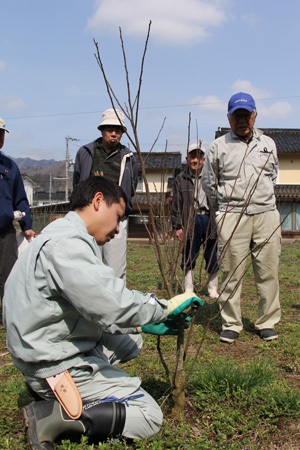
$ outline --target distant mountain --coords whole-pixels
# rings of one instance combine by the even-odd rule
[[[12,158],[16,163],[18,166],[20,170],[27,167],[34,168],[42,169],[53,166],[53,165],[58,163],[59,162],[52,159],[50,160],[43,159],[41,160],[34,160],[30,158],[26,157],[28,158]]]
[[[19,168],[22,176],[28,175],[38,186],[35,188],[35,192],[49,192],[51,183],[53,192],[65,190],[66,183],[65,179],[66,173],[66,165],[65,161],[45,160],[34,160],[30,158],[13,158]],[[72,190],[72,165],[70,160],[69,183],[69,189]]]

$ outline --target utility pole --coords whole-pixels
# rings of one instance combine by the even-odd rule
[[[69,144],[69,140],[74,141],[78,141],[78,139],[72,138],[68,136],[66,138],[65,136],[66,142],[66,159],[65,178],[65,200],[68,201],[69,185]]]
[[[50,178],[49,193],[49,203],[51,203],[52,197],[52,173],[50,173]]]

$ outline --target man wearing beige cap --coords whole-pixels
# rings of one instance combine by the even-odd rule
[[[18,210],[26,214],[20,221],[20,226],[26,237],[29,241],[35,234],[31,227],[32,225],[28,200],[25,191],[22,179],[18,168],[14,161],[9,158],[0,151],[0,247],[0,297],[3,298],[4,289],[4,285],[9,274],[16,260],[18,255],[16,235],[16,231],[13,224],[14,216],[14,211]],[[4,146],[5,134],[8,130],[6,129],[4,121],[0,117],[0,150]]]
[[[137,162],[135,157],[129,149],[120,143],[123,133],[127,131],[124,122],[124,115],[120,110],[108,109],[103,112],[101,124],[97,127],[103,136],[90,143],[81,147],[77,153],[76,157],[73,181],[73,187],[90,176],[93,175],[106,177],[120,186],[126,194],[127,202],[125,214],[120,226],[119,234],[111,242],[107,243],[102,246],[102,254],[106,264],[113,268],[116,276],[126,281],[126,251],[127,229],[127,218],[132,209],[132,205],[131,200],[135,193],[135,189],[137,185]]]
[[[207,198],[202,188],[202,169],[205,158],[205,150],[198,144],[192,144],[188,147],[187,158],[187,166],[185,170],[178,174],[174,182],[173,199],[171,209],[171,216],[172,226],[175,231],[176,238],[180,241],[185,241],[182,254],[182,260],[181,267],[184,273],[184,286],[185,292],[189,292],[194,291],[193,272],[201,247],[203,247],[205,264],[205,269],[208,274],[208,294],[210,298],[218,298],[218,277],[216,224]]]

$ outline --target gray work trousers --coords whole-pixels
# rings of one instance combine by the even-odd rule
[[[116,234],[114,238],[110,241],[106,243],[103,246],[99,246],[102,256],[104,262],[113,269],[117,278],[121,278],[126,284],[126,261],[127,239],[127,220],[122,220],[119,225],[119,234]]]
[[[69,369],[69,371],[81,395],[82,399],[90,401],[115,397],[121,400],[126,400],[124,403],[126,407],[126,419],[124,429],[122,433],[124,437],[140,439],[144,438],[148,438],[156,434],[161,428],[163,417],[160,407],[155,401],[146,391],[141,388],[141,381],[139,377],[130,377],[127,373],[115,366],[115,364],[128,361],[138,355],[142,346],[142,339],[141,335],[112,335],[104,333],[100,345],[88,353],[82,356],[82,361],[75,366]],[[25,377],[32,389],[45,399],[51,399],[55,398],[46,380],[30,377]]]

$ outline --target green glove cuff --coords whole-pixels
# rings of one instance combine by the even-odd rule
[[[142,331],[143,332],[147,334],[160,335],[177,335],[177,330],[175,329],[173,324],[171,328],[165,323],[163,322],[155,322],[151,324],[144,325],[141,327]]]
[[[177,318],[168,319],[164,322],[156,322],[138,327],[137,327],[136,331],[140,330],[145,333],[156,335],[177,335],[178,333],[178,318],[179,320],[178,316]],[[190,325],[189,323],[191,319],[184,314],[183,313],[184,323],[184,329],[188,329]]]

